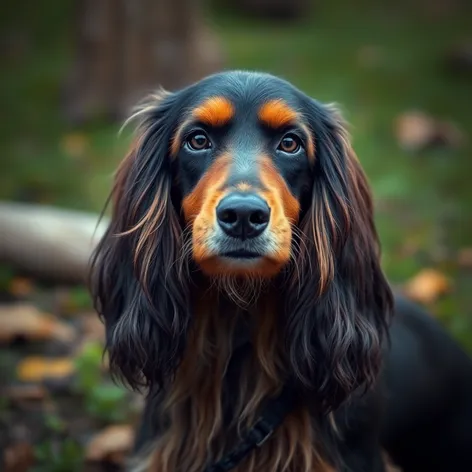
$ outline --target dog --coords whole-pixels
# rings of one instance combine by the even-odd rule
[[[443,472],[472,470],[472,458],[470,452],[472,444],[472,360],[433,317],[423,309],[405,298],[397,295],[395,299],[395,313],[390,330],[391,345],[385,356],[385,364],[380,379],[384,386],[384,415],[381,433],[381,443],[395,462],[401,466],[404,472],[423,471]]]
[[[406,472],[472,470],[472,414],[471,361],[434,320],[406,300],[395,298],[380,265],[380,250],[369,183],[353,150],[344,120],[336,106],[316,101],[286,81],[266,73],[231,71],[217,73],[176,92],[160,90],[145,101],[130,118],[139,122],[130,151],[117,170],[110,198],[112,207],[111,223],[92,257],[91,290],[95,305],[105,323],[111,372],[133,389],[147,392],[146,407],[136,441],[135,470],[170,472],[244,471],[297,472],[327,471],[380,472],[385,470],[383,450]]]

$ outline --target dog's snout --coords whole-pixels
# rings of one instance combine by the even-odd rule
[[[225,197],[216,208],[216,212],[218,223],[225,233],[230,236],[241,239],[246,239],[253,238],[261,234],[268,225],[270,218],[270,209],[267,203],[260,197],[253,194],[245,195],[234,193]]]

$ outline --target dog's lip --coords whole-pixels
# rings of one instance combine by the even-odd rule
[[[258,253],[258,252],[241,249],[237,250],[227,251],[219,255],[222,257],[234,259],[254,259],[262,257],[262,254]]]

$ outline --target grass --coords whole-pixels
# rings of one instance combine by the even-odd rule
[[[444,65],[444,53],[468,34],[470,14],[459,10],[433,17],[427,7],[407,7],[400,1],[388,6],[366,1],[351,3],[335,0],[316,6],[312,17],[301,24],[273,25],[235,17],[225,12],[212,15],[211,20],[223,43],[228,59],[228,67],[264,70],[283,76],[319,100],[339,102],[352,126],[354,146],[371,181],[377,205],[376,218],[384,250],[383,265],[393,282],[402,283],[425,266],[434,266],[453,278],[455,291],[435,306],[434,310],[463,342],[472,348],[472,275],[458,266],[454,258],[458,250],[472,244],[472,219],[469,214],[472,203],[470,141],[460,150],[441,150],[413,155],[400,150],[393,132],[394,119],[405,110],[420,109],[437,117],[453,120],[468,136],[472,136],[472,114],[470,110],[471,80],[450,73]],[[124,152],[125,142],[117,139],[118,124],[99,123],[80,129],[69,129],[60,116],[61,86],[70,59],[68,37],[71,3],[55,0],[42,6],[42,14],[25,18],[15,9],[6,12],[2,21],[8,29],[26,32],[26,46],[7,62],[1,78],[0,99],[6,120],[0,129],[0,198],[40,201],[80,209],[100,210],[110,186],[111,174]],[[412,256],[405,256],[405,247],[417,247]],[[437,258],[445,252],[451,255],[447,258]]]

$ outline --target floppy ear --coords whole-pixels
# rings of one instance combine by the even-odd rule
[[[373,218],[373,208],[369,185],[350,143],[343,121],[335,108],[310,101],[307,117],[314,136],[316,153],[313,174],[313,186],[307,211],[300,225],[300,251],[294,273],[295,277],[287,307],[287,337],[291,369],[302,384],[318,393],[321,408],[328,411],[337,407],[356,389],[373,385],[381,366],[381,351],[393,302],[391,291],[380,266],[380,249]]]
[[[129,153],[118,169],[110,199],[113,205],[111,223],[93,255],[90,281],[92,294],[97,310],[104,320],[106,328],[106,348],[109,353],[112,372],[127,381],[131,387],[138,389],[142,386],[162,385],[163,381],[174,371],[182,353],[189,321],[187,277],[178,263],[182,241],[182,229],[171,199],[172,173],[169,146],[180,107],[176,104],[178,95],[165,93],[153,97],[134,115],[140,120],[135,141]]]

